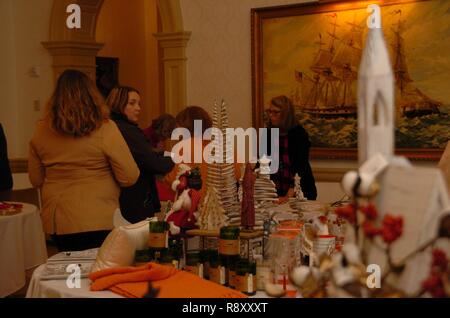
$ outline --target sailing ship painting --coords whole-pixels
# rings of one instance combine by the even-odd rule
[[[271,98],[278,95],[286,95],[293,101],[299,121],[308,132],[314,147],[333,148],[356,148],[357,142],[356,122],[357,118],[357,76],[367,30],[366,22],[367,14],[366,10],[347,10],[316,14],[277,18],[265,21],[263,36],[264,103],[266,107]],[[388,47],[395,79],[396,105],[396,148],[432,148],[443,149],[450,138],[450,53],[450,1],[436,0],[382,6],[383,29]]]

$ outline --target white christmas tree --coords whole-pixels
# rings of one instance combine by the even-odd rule
[[[213,187],[208,187],[203,201],[199,209],[200,214],[198,218],[197,223],[200,229],[205,230],[219,230],[223,226],[227,225],[227,218],[224,210],[221,205],[217,190]]]
[[[218,194],[222,208],[224,209],[225,213],[228,218],[231,225],[240,225],[240,207],[238,199],[234,167],[234,154],[231,145],[235,141],[231,137],[231,132],[227,131],[228,125],[228,118],[226,104],[223,100],[220,104],[214,103],[213,116],[213,128],[211,146],[212,151],[215,161],[208,164],[208,171],[207,186],[219,189]]]

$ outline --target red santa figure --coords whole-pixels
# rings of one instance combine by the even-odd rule
[[[201,181],[198,167],[192,170],[189,166],[182,164],[179,167],[178,177],[172,184],[172,189],[176,192],[175,201],[170,211],[167,215],[165,219],[170,225],[170,231],[172,235],[179,234],[183,230],[196,228],[197,212],[201,197],[199,190],[201,189]]]

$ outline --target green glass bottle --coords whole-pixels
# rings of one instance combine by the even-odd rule
[[[211,255],[214,255],[218,253],[218,251],[213,249],[202,250],[200,256],[203,263],[204,277],[205,279],[209,279],[209,267]]]
[[[239,227],[235,226],[225,226],[220,229],[219,250],[219,254],[224,255],[230,256],[234,256],[239,255],[240,242],[239,239],[240,231]]]
[[[174,261],[176,261],[178,265],[177,268],[180,269],[180,265],[179,267],[182,257],[183,259],[183,240],[180,238],[169,237],[169,251],[174,258]]]
[[[200,256],[200,252],[188,252],[186,255],[186,265],[184,269],[186,271],[196,275],[202,278],[204,278],[203,264]]]
[[[153,250],[158,250],[160,251],[168,248],[169,246],[168,235],[169,225],[167,222],[161,221],[158,221],[154,222],[150,222],[149,224],[149,228],[150,232],[149,235],[148,247]]]
[[[152,260],[148,250],[138,250],[135,252],[134,265],[135,266],[141,266],[145,265]]]
[[[235,289],[236,267],[237,263],[240,261],[240,257],[238,256],[234,256],[236,257],[229,257],[227,270],[228,272],[228,286],[231,288]]]
[[[246,259],[241,259],[236,265],[235,288],[245,294],[251,296],[256,294],[256,263],[250,262]]]
[[[203,277],[204,279],[208,279],[209,275],[208,276],[209,258],[209,250],[201,250],[198,254],[200,264],[202,264],[203,272]]]
[[[222,264],[218,254],[217,252],[214,254],[210,254],[209,263],[209,280],[219,284],[221,285],[225,285],[226,283],[226,277],[225,268]]]

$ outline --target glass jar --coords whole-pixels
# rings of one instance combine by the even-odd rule
[[[171,254],[176,258],[174,259],[180,260],[183,256],[183,242],[181,238],[178,238],[172,237],[170,238],[169,239],[169,250]]]
[[[202,260],[200,256],[200,252],[188,252],[186,255],[186,265],[184,268],[185,271],[189,272],[198,276],[201,278],[204,278],[204,270]]]
[[[218,253],[218,251],[213,249],[206,249],[208,250],[203,250],[200,255],[202,263],[203,263],[204,277],[205,279],[209,279],[209,267],[211,255],[217,255]]]
[[[157,221],[153,222],[149,222],[149,228],[150,230],[148,243],[148,247],[153,250],[160,250],[167,249],[169,246],[168,235],[169,225],[167,222],[163,221]]]
[[[148,250],[138,250],[135,252],[134,265],[135,266],[141,266],[145,265],[152,260],[152,259],[149,253],[148,254]]]
[[[209,280],[219,284],[221,285],[225,285],[226,283],[226,275],[225,268],[222,264],[218,254],[217,253],[215,254],[211,254],[209,260]]]
[[[236,265],[235,288],[241,292],[247,295],[252,296],[256,294],[256,262],[250,262],[245,259],[241,259]]]
[[[224,255],[233,255],[231,256],[239,255],[240,244],[239,239],[240,231],[239,227],[235,226],[228,226],[220,228],[219,250],[219,254]]]
[[[160,254],[159,263],[162,265],[171,266],[177,269],[179,268],[179,260],[168,250],[164,250],[166,251],[161,251]]]
[[[202,266],[203,270],[203,278],[206,279],[208,278],[208,270],[207,266],[208,260],[208,254],[207,250],[201,250],[198,252],[199,262]],[[187,263],[187,258],[186,261]]]
[[[267,282],[272,283],[273,281],[273,273],[272,269],[273,263],[271,260],[260,258],[258,258],[256,262],[256,266],[257,266],[256,272],[257,290],[264,291],[265,289],[265,285]]]
[[[238,256],[234,256],[236,257],[230,257],[228,264],[227,270],[228,272],[228,287],[235,289],[236,269],[236,264],[240,261],[240,257]]]

